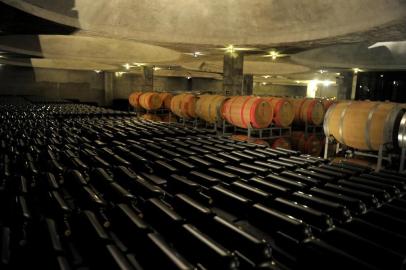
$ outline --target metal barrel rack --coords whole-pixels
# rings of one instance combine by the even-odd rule
[[[304,126],[304,130],[305,136],[309,135],[310,134],[323,134],[323,125],[311,125],[306,122]]]
[[[254,137],[260,139],[272,139],[282,137],[287,137],[291,136],[292,130],[292,128],[290,127],[285,128],[272,125],[266,128],[259,128],[261,129],[251,127],[249,124],[247,129],[237,127],[229,124],[224,120],[223,121],[223,126],[222,131],[223,131],[222,135],[227,136],[231,134],[228,132],[226,132],[232,128],[232,133],[235,134],[246,134],[248,138]]]
[[[404,146],[397,149],[388,149],[387,145],[381,144],[378,151],[363,151],[349,148],[345,149],[343,144],[340,143],[330,136],[325,138],[324,157],[325,159],[329,158],[328,153],[329,148],[331,144],[336,144],[335,147],[336,147],[335,152],[336,154],[345,150],[349,155],[354,156],[359,156],[372,158],[376,158],[376,166],[375,171],[378,172],[383,169],[383,161],[389,162],[389,164],[393,164],[396,159],[399,159],[399,164],[398,173],[406,173],[405,168],[406,149]]]

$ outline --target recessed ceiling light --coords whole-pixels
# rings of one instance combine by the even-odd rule
[[[204,54],[198,51],[197,51],[193,53],[193,57],[198,57],[203,55]]]
[[[268,75],[263,75],[262,77],[266,79],[270,78],[272,76]]]
[[[128,71],[130,69],[131,65],[128,63],[124,64],[123,67],[125,67]]]
[[[332,84],[334,82],[327,80],[325,80],[321,83],[323,83],[323,85],[327,87],[328,86]]]
[[[357,68],[353,68],[354,73],[357,74],[357,73],[363,71],[361,69]]]
[[[235,47],[232,45],[230,45],[225,48],[226,52],[231,54],[235,53]]]
[[[99,73],[102,71],[100,70],[94,70],[94,72]]]
[[[279,53],[278,52],[273,50],[274,51],[270,51],[269,54],[273,61],[274,60],[279,56]]]

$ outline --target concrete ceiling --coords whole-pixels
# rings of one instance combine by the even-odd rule
[[[140,72],[135,65],[126,71],[124,64],[142,63],[163,67],[159,76],[188,76],[220,78],[222,70],[223,49],[232,43],[237,48],[245,48],[244,73],[254,74],[257,82],[262,80],[274,82],[304,80],[314,78],[319,69],[328,69],[332,78],[339,72],[356,67],[368,69],[398,69],[406,67],[406,52],[404,40],[406,40],[406,0],[374,0],[372,5],[370,0],[313,0],[309,1],[297,0],[223,0],[175,0],[99,0],[95,1],[83,0],[0,0],[2,4],[43,20],[69,27],[69,34],[63,31],[61,35],[12,35],[0,35],[0,51],[25,55],[28,59],[0,58],[0,63],[16,64],[37,67]],[[273,59],[265,58],[272,49],[287,57]],[[197,57],[192,56],[196,50],[205,54]],[[398,43],[378,43],[389,41]],[[261,75],[273,76],[265,78]]]
[[[70,35],[19,35],[11,36],[10,35],[0,37],[0,50],[8,51],[53,59],[68,59],[86,61],[99,61],[107,63],[112,63],[121,64],[137,62],[142,63],[146,62],[151,63],[176,61],[180,58],[181,54],[173,50],[153,45],[137,42],[110,38]]]
[[[331,46],[304,51],[298,54],[292,55],[292,60],[299,63],[317,68],[327,67],[348,68],[358,68],[372,70],[393,70],[406,69],[406,41],[396,41],[394,42],[379,42],[374,44],[368,43],[344,44]]]
[[[255,74],[259,75],[264,74],[264,75],[268,74],[277,75],[285,74],[300,73],[305,72],[311,70],[308,67],[300,65],[288,63],[281,62],[265,61],[255,61],[245,60],[243,69],[245,74]],[[199,70],[208,72],[212,72],[223,73],[223,62],[220,60],[217,61],[195,61],[183,64],[182,66],[187,69],[194,70]]]
[[[203,1],[195,0],[178,0],[174,1],[164,0],[99,0],[95,1],[83,0],[60,0],[56,1],[44,0],[0,0],[5,3],[45,19],[78,28],[85,32],[104,36],[130,39],[139,41],[207,45],[216,45],[221,46],[227,44],[250,45],[269,45],[317,40],[366,31],[403,20],[406,15],[406,2],[402,0],[374,0],[372,5],[370,0],[359,0],[355,1],[341,0],[313,0],[309,1],[297,0],[238,0],[207,0]]]

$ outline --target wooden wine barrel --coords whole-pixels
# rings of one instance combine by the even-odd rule
[[[201,95],[196,103],[196,113],[198,117],[210,123],[214,123],[221,119],[222,119],[221,113],[221,109],[223,105],[223,104],[227,99],[227,97],[219,95]]]
[[[254,128],[265,128],[269,126],[272,121],[273,111],[271,105],[265,99],[257,97],[249,96],[236,96],[226,100],[222,108],[222,115],[225,120],[231,124],[243,128],[247,128],[250,126]]]
[[[261,139],[255,138],[248,138],[248,136],[246,135],[232,135],[231,138],[232,139],[234,140],[247,142],[256,144],[268,146],[269,148],[269,143],[266,141]]]
[[[267,97],[269,98],[265,98],[271,105],[273,109],[273,121],[276,126],[281,127],[287,127],[291,126],[295,116],[294,113],[294,109],[291,103],[288,99],[283,98],[271,97]]]
[[[139,100],[140,96],[144,93],[142,92],[134,92],[130,94],[129,98],[129,102],[131,106],[137,109],[141,109],[142,108],[139,102]]]
[[[160,116],[162,120],[162,122],[171,123],[177,122],[176,116],[171,114],[165,114]]]
[[[300,131],[294,131],[296,132],[292,132],[292,148],[295,150],[299,150],[300,152],[314,156],[320,156],[323,144],[321,139],[314,134],[308,134],[308,136],[305,136],[305,133]]]
[[[197,116],[195,111],[196,109],[196,103],[197,99],[195,95],[189,94],[181,94],[173,97],[171,101],[171,111],[176,115],[180,117],[187,118],[196,118]]]
[[[271,148],[282,148],[290,150],[292,149],[292,145],[289,139],[285,137],[281,137],[279,138],[278,138],[271,140],[269,144]]]
[[[147,110],[154,110],[159,109],[162,105],[162,100],[159,94],[155,92],[144,92],[139,98],[139,102],[141,106],[142,107]]]
[[[325,113],[326,111],[327,113],[328,108],[336,102],[336,101],[329,99],[323,99],[322,101]]]
[[[321,101],[317,99],[311,99],[306,98],[302,99],[292,99],[291,101],[294,107],[295,114],[294,121],[295,124],[304,124],[306,123],[312,125],[320,125],[323,123],[324,115],[325,114],[323,105]]]
[[[400,122],[405,110],[402,106],[402,104],[386,102],[356,101],[344,101],[331,106],[327,112],[325,117],[324,130],[326,136],[333,136],[339,142],[348,146],[361,150],[366,150],[375,151],[379,150],[380,145],[384,145],[387,147],[393,148],[398,146],[398,135]]]
[[[160,116],[153,114],[145,114],[140,117],[146,120],[150,120],[155,122],[159,122],[163,120],[160,117]]]
[[[166,109],[170,109],[171,101],[173,97],[174,96],[170,93],[164,92],[163,93],[159,93],[159,95],[162,101],[162,107]]]

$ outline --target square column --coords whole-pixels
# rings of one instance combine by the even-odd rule
[[[252,74],[246,74],[244,75],[243,76],[243,88],[242,95],[246,95],[248,96],[253,94],[253,87],[254,83],[253,76]]]
[[[105,72],[107,71],[103,72],[104,78],[104,106],[111,106],[114,96],[114,73],[112,72]]]
[[[354,78],[354,74],[351,72],[342,72],[340,77],[337,77],[337,89],[338,87],[337,96],[337,100],[349,100],[351,97]],[[356,75],[355,77],[355,82],[356,80]]]
[[[142,68],[143,74],[142,72],[143,80],[142,91],[153,91],[154,70],[155,69],[151,66],[143,66]]]
[[[223,68],[224,77],[223,82],[223,94],[227,96],[234,95],[242,95],[243,89],[243,67],[244,57],[243,53],[235,52],[227,53],[224,55]]]

